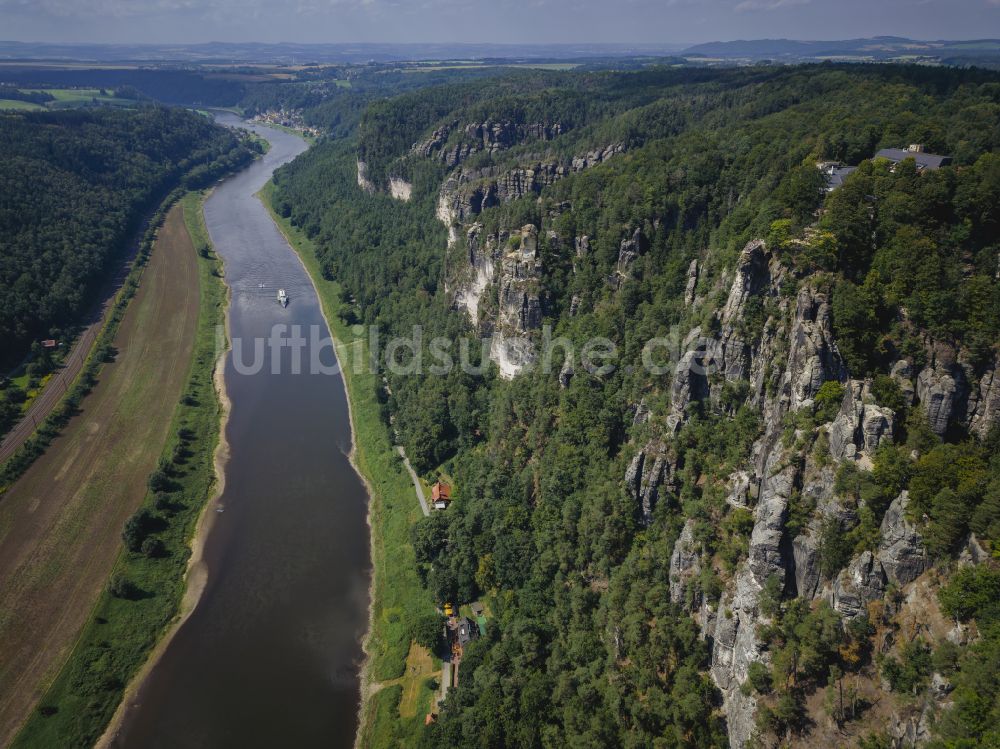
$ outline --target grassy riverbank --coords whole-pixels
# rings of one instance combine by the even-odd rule
[[[365,648],[369,657],[363,686],[365,701],[359,744],[365,748],[410,745],[431,705],[431,692],[425,684],[433,678],[422,672],[411,676],[406,666],[415,618],[434,610],[432,598],[420,583],[408,529],[422,515],[411,482],[394,450],[389,430],[381,419],[377,393],[381,383],[378,375],[370,371],[366,332],[347,326],[341,318],[340,285],[324,278],[311,240],[274,211],[271,202],[273,187],[269,182],[260,195],[275,221],[298,254],[316,286],[327,321],[336,340],[351,408],[355,441],[355,463],[369,485],[371,495],[370,518],[374,572],[371,628]],[[422,683],[409,686],[423,696],[423,703],[405,717],[400,714],[400,701],[410,678]],[[379,690],[380,683],[394,680],[395,684]]]
[[[175,407],[157,470],[150,479],[159,491],[148,490],[136,516],[145,512],[144,535],[152,540],[138,552],[120,551],[109,586],[101,593],[69,657],[13,743],[14,747],[91,746],[100,736],[119,703],[127,685],[178,612],[184,589],[191,538],[202,510],[215,485],[214,454],[219,437],[220,405],[213,381],[216,359],[216,326],[224,321],[226,298],[219,260],[211,251],[201,212],[201,193],[190,193],[180,201],[189,240],[185,237],[185,252],[196,253],[199,293],[196,334],[190,367],[180,402]],[[122,404],[131,407],[142,408],[142,404]]]

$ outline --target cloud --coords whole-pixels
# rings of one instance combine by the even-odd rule
[[[771,11],[787,7],[798,6],[809,4],[812,0],[744,0],[735,6],[735,10],[739,12],[756,11],[760,10]],[[995,0],[996,2],[1000,2],[1000,0]]]
[[[0,8],[15,8],[28,9],[53,17],[137,18],[166,15],[185,12],[195,12],[210,17],[226,17],[247,12],[257,13],[270,5],[270,0],[0,0]],[[295,14],[306,14],[349,7],[368,8],[379,5],[394,5],[393,0],[292,0],[284,4],[285,11]]]
[[[114,17],[120,18],[141,16],[159,13],[172,13],[197,8],[200,4],[198,0],[140,0],[134,3],[127,0],[0,0],[0,7],[18,7],[38,11],[46,15],[62,17],[85,16]]]

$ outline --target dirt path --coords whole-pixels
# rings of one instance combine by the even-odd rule
[[[399,706],[400,717],[404,719],[410,719],[416,716],[421,708],[420,699],[427,681],[435,678],[440,680],[442,676],[442,669],[435,669],[433,659],[429,650],[413,642],[408,653],[404,675],[398,678],[371,684],[368,697],[385,688],[398,684],[402,686],[403,690]],[[451,666],[446,663],[442,666]]]
[[[407,457],[403,446],[397,445],[395,449],[402,459],[405,467],[410,476],[414,486],[415,492],[424,516],[429,516],[430,512],[419,478],[412,467]]]
[[[135,298],[131,302],[114,342],[118,357],[99,372],[99,382],[62,434],[0,500],[0,745],[6,745],[64,661],[107,578],[121,547],[120,528],[144,497],[146,478],[155,466],[165,440],[172,415],[188,376],[199,308],[197,260],[178,205],[168,215]]]

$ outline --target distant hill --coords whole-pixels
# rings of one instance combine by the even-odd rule
[[[705,43],[693,46],[683,51],[683,55],[691,57],[719,58],[729,60],[741,59],[755,61],[766,59],[789,61],[830,59],[889,60],[931,59],[946,63],[957,64],[991,60],[1000,63],[1000,39],[988,39],[957,41],[925,41],[889,36],[835,41],[809,41],[782,39],[744,40]]]
[[[184,62],[327,63],[351,63],[454,59],[575,59],[612,57],[665,56],[679,51],[683,45],[655,44],[437,44],[359,43],[355,44],[243,43],[214,42],[199,44],[114,44],[32,43],[0,40],[0,60],[115,62]]]

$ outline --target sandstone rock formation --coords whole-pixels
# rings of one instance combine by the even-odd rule
[[[689,583],[699,575],[701,570],[700,558],[701,552],[700,544],[697,544],[693,535],[694,519],[687,519],[680,535],[675,543],[671,557],[669,575],[669,586],[671,602],[682,605],[687,604],[686,593]]]
[[[711,675],[723,694],[730,746],[742,748],[747,742],[753,730],[756,700],[752,694],[745,694],[741,688],[747,677],[750,662],[767,660],[757,634],[757,627],[761,620],[759,609],[760,594],[768,579],[773,576],[784,582],[786,571],[783,538],[789,499],[799,473],[794,464],[782,465],[784,458],[783,449],[771,449],[759,471],[763,477],[749,547],[749,559],[738,569],[731,592],[724,593],[720,603],[713,643]]]
[[[695,301],[695,297],[699,270],[697,258],[691,262],[688,269],[684,300],[685,306],[691,306]]]
[[[536,361],[537,353],[529,334],[541,327],[542,314],[539,284],[541,262],[538,253],[538,228],[530,224],[523,227],[519,233],[512,235],[517,241],[517,245],[502,257],[500,274],[497,280],[499,311],[494,329],[490,356],[499,365],[501,376],[511,379]]]
[[[995,366],[987,371],[980,377],[978,397],[970,415],[969,422],[970,431],[983,439],[1000,423],[1000,376]]]
[[[405,202],[410,200],[412,193],[412,184],[400,177],[389,177],[389,183],[390,195],[394,198]]]
[[[865,551],[854,560],[839,576],[833,587],[833,607],[846,618],[853,619],[866,612],[868,603],[882,597],[886,589],[887,577],[880,561],[869,551]]]
[[[789,386],[790,408],[795,410],[814,397],[823,383],[828,380],[844,381],[847,373],[833,337],[830,307],[827,296],[809,285],[801,289],[796,300],[796,308],[792,329],[788,363],[785,373],[785,380]]]
[[[376,190],[375,186],[368,177],[367,170],[367,164],[363,161],[359,159],[357,162],[357,184],[362,190],[370,194],[374,194]]]
[[[916,393],[915,386],[913,382],[913,368],[909,361],[904,359],[895,362],[891,368],[890,376],[898,385],[905,401],[908,406],[912,406],[916,397]]]
[[[641,229],[637,227],[631,237],[621,241],[616,269],[619,283],[630,276],[630,270],[632,266],[639,257],[647,251],[649,243]]]
[[[463,271],[462,276],[457,279],[457,287],[454,297],[454,303],[457,309],[467,311],[474,326],[479,323],[479,307],[482,296],[494,279],[498,254],[498,238],[494,235],[484,236],[482,224],[476,223],[469,228],[466,235],[466,257],[468,265]]]
[[[884,439],[892,442],[895,414],[891,409],[881,407],[871,402],[870,388],[866,382],[852,379],[847,385],[843,402],[839,413],[829,429],[830,453],[836,460],[855,459],[863,455],[871,456]]]
[[[470,221],[484,209],[516,200],[530,194],[538,194],[545,187],[574,172],[578,172],[596,165],[625,150],[623,144],[617,144],[573,160],[568,164],[551,161],[529,161],[510,168],[490,167],[470,170],[458,169],[451,174],[442,187],[439,198],[445,205],[449,220]]]
[[[626,490],[639,506],[643,524],[648,526],[651,522],[654,510],[660,497],[661,488],[668,483],[672,475],[672,465],[662,442],[655,440],[650,442],[634,456],[626,471],[625,478]]]
[[[855,524],[857,517],[856,507],[837,498],[834,488],[836,470],[833,465],[816,466],[811,457],[806,466],[807,479],[803,481],[802,496],[808,502],[814,504],[815,509],[805,529],[793,539],[792,546],[794,569],[795,595],[809,599],[818,597],[822,594],[820,563],[820,542],[824,526],[828,523],[836,523],[839,528],[846,528]]]
[[[890,505],[883,518],[880,530],[881,538],[877,556],[889,580],[899,585],[903,585],[912,582],[930,566],[930,560],[916,528],[906,517],[906,511],[909,504],[908,492],[903,491]]]
[[[481,123],[468,123],[462,128],[457,121],[438,128],[425,140],[414,145],[410,152],[425,158],[436,158],[450,168],[457,167],[471,155],[480,152],[495,153],[531,140],[542,141],[551,140],[566,132],[561,124],[532,123],[527,124],[504,121],[487,120]]]
[[[939,361],[924,368],[918,376],[916,386],[917,397],[927,416],[930,427],[935,434],[944,435],[953,419],[961,420],[964,416],[964,399],[966,395],[966,385],[963,371],[959,366]]]

